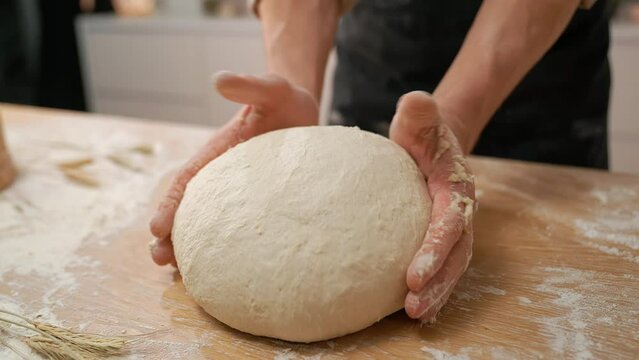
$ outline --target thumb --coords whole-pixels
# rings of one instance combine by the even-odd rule
[[[422,153],[414,147],[431,147],[435,144],[437,140],[440,116],[436,103],[432,96],[426,92],[414,91],[404,95],[399,99],[396,112],[391,124],[389,134],[390,139],[391,139],[406,149],[417,161],[420,156],[415,152]],[[425,150],[433,150],[431,149],[422,149]]]
[[[292,89],[289,83],[283,78],[273,74],[268,74],[259,76],[241,75],[226,71],[222,71],[214,74],[214,81],[217,91],[228,100],[242,104],[255,106],[266,107],[272,106],[280,99],[286,99]]]

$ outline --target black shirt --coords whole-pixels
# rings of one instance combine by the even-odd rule
[[[609,40],[609,26],[605,0],[598,0],[590,10],[577,10],[567,28],[554,45],[526,76],[497,111],[483,132],[474,150],[475,154],[562,164],[607,168],[607,112],[610,82],[610,73],[607,55]],[[335,76],[333,106],[330,123],[354,126],[386,135],[399,97],[409,91],[418,90],[433,91],[456,56],[481,4],[479,0],[426,1],[422,0],[361,0],[340,21],[336,44],[338,60]]]

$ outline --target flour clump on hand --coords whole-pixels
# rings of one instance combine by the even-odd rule
[[[420,246],[429,224],[431,203],[423,176],[410,156],[399,146],[383,137],[354,128],[314,126],[278,130],[251,139],[234,147],[207,165],[190,181],[176,215],[172,236],[176,258],[187,291],[209,314],[233,328],[253,334],[300,342],[320,341],[358,331],[402,308],[407,291],[406,270],[413,256]]]

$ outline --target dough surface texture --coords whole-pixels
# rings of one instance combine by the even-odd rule
[[[367,327],[403,307],[406,292],[406,270],[423,239],[429,223],[431,203],[423,177],[412,159],[402,148],[384,137],[354,128],[333,126],[314,126],[278,130],[251,139],[234,147],[204,167],[189,183],[175,218],[172,236],[176,258],[187,291],[201,307],[218,320],[236,329],[253,334],[300,342],[319,341],[351,333]]]

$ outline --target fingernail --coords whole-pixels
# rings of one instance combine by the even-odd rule
[[[428,252],[421,255],[416,259],[415,264],[415,269],[418,276],[422,279],[426,273],[430,271],[434,264],[437,259],[433,252]]]
[[[406,297],[405,302],[405,308],[408,314],[411,315],[415,314],[415,313],[418,309],[420,304],[420,300],[418,295],[414,293],[410,292],[409,292]]]
[[[215,73],[212,77],[212,82],[215,83],[219,82],[221,80],[227,79],[230,77],[234,76],[234,73],[233,73],[229,71],[223,70]]]
[[[148,244],[149,251],[152,252],[158,246],[159,240],[160,239],[155,238],[151,240],[150,240]]]

